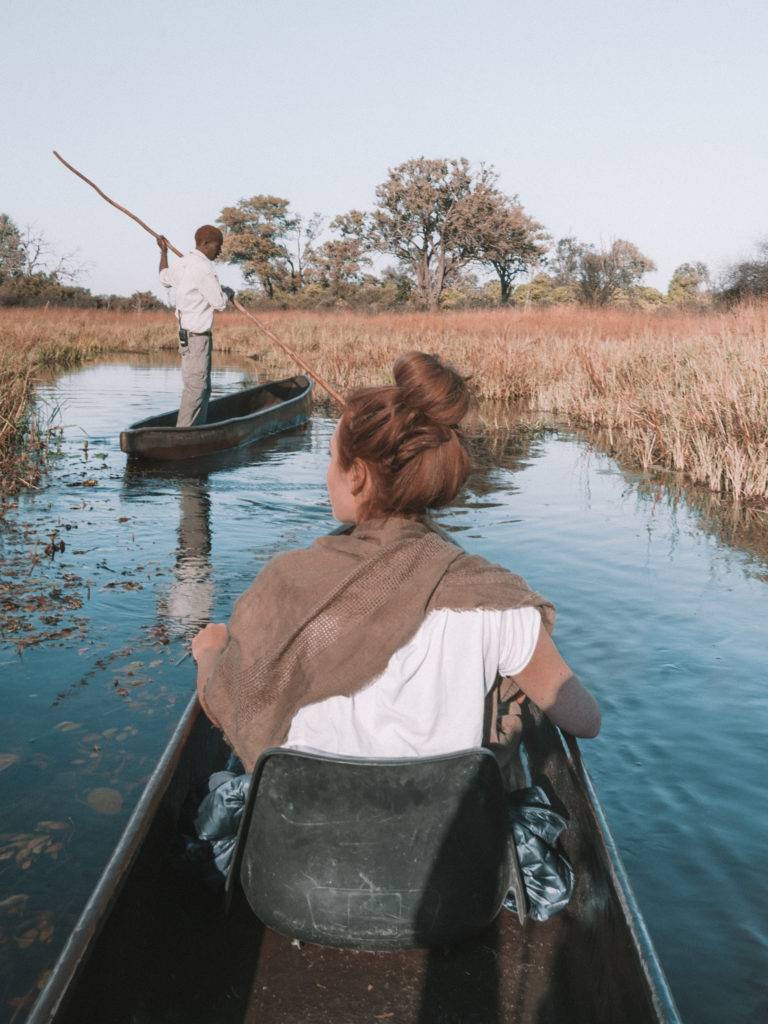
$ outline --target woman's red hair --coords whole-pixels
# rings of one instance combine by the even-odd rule
[[[398,358],[393,367],[394,385],[363,388],[349,396],[336,433],[337,456],[342,469],[348,470],[357,459],[363,461],[370,480],[369,498],[362,510],[363,517],[386,516],[414,517],[450,503],[462,488],[470,471],[470,463],[459,424],[469,409],[470,395],[464,378],[434,356],[418,352],[410,352]]]

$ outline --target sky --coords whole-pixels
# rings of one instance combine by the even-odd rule
[[[624,237],[658,265],[645,282],[664,291],[677,265],[703,260],[716,275],[768,237],[768,5],[762,0],[595,0],[522,2],[515,0],[313,0],[222,0],[217,4],[194,0],[30,0],[5,6],[2,17],[0,207],[18,226],[40,232],[58,255],[70,255],[82,269],[78,283],[98,294],[156,291],[159,250],[153,238],[56,161],[54,149],[117,202],[184,251],[193,247],[194,230],[243,198],[267,193],[288,199],[293,213],[331,218],[354,208],[370,211],[390,169],[412,158],[460,158],[494,167],[502,191],[515,196],[555,239],[568,235],[599,247]],[[222,283],[241,286],[237,268],[218,267]]]

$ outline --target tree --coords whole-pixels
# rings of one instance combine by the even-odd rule
[[[249,283],[258,282],[266,294],[272,299],[276,290],[294,290],[297,286],[295,261],[284,240],[301,230],[301,219],[290,214],[288,200],[273,196],[258,195],[248,199],[242,199],[234,206],[224,208],[217,220],[224,232],[222,255],[229,263],[240,265],[245,279]]]
[[[575,303],[576,299],[574,286],[569,284],[561,284],[556,275],[540,272],[534,276],[531,281],[518,285],[513,292],[512,299],[515,305],[534,305],[549,306]]]
[[[0,282],[16,277],[23,273],[25,264],[25,258],[21,235],[17,227],[7,214],[0,214]]]
[[[82,268],[74,262],[76,253],[59,255],[43,234],[34,225],[27,225],[21,235],[21,246],[24,256],[23,275],[28,278],[42,276],[55,283],[61,284],[65,282],[73,283],[80,275]]]
[[[590,245],[582,245],[577,250],[575,278],[580,300],[589,305],[606,305],[617,297],[621,293],[638,285],[645,273],[655,270],[656,266],[650,259],[644,256],[634,244],[622,239],[616,239],[609,248],[600,250]]]
[[[750,260],[746,260],[732,266],[725,272],[720,290],[723,296],[730,301],[740,301],[751,298],[765,298],[768,294],[768,240],[759,243],[756,256]]]
[[[403,267],[409,269],[415,279],[420,302],[431,310],[436,308],[443,289],[463,268],[477,257],[476,237],[473,233],[472,211],[486,194],[495,192],[496,174],[482,165],[478,172],[472,172],[467,159],[445,160],[420,158],[408,161],[389,171],[388,179],[376,189],[377,205],[370,217],[360,222],[363,235],[372,251],[394,256]]]
[[[676,268],[669,283],[667,295],[672,302],[683,304],[695,303],[700,300],[702,287],[706,289],[709,285],[709,272],[707,266],[701,262],[685,263]]]
[[[404,304],[408,303],[415,289],[415,283],[408,271],[401,268],[390,266],[386,266],[382,272],[381,277],[382,286],[386,288],[392,288],[394,291],[396,304]]]
[[[74,261],[75,254],[58,255],[42,233],[29,224],[21,231],[7,214],[0,214],[0,281],[22,278],[44,278],[48,284],[60,284],[65,281],[74,282],[82,270]]]
[[[371,266],[371,260],[366,248],[365,235],[365,215],[355,210],[337,217],[330,223],[330,228],[338,233],[338,238],[333,238],[310,250],[308,258],[312,269],[313,277],[323,289],[329,289],[341,293],[346,291],[348,286],[362,284],[365,278],[364,268]]]
[[[167,308],[166,303],[157,298],[151,291],[136,291],[127,299],[122,300],[123,304],[123,308],[139,313],[148,310],[158,310]]]
[[[574,236],[568,236],[557,241],[553,254],[548,262],[554,272],[553,276],[557,286],[564,287],[575,286],[576,282],[580,259],[583,247]]]
[[[291,273],[290,290],[295,291],[303,289],[312,272],[314,253],[314,245],[323,228],[324,219],[320,213],[315,212],[308,220],[300,215],[295,216],[295,225],[288,234],[293,245],[288,251],[288,256]]]
[[[504,196],[498,193],[487,192],[483,195],[471,197],[470,205],[475,207],[475,218],[471,230],[477,250],[477,262],[492,266],[500,281],[500,303],[505,306],[509,301],[512,283],[517,276],[536,264],[543,262],[548,249],[549,237],[541,225],[525,213],[517,198]]]
[[[82,307],[94,301],[87,290],[73,286],[82,269],[73,262],[74,254],[59,256],[41,233],[30,225],[21,231],[6,213],[0,216],[0,305],[18,305],[31,306],[49,303]]]

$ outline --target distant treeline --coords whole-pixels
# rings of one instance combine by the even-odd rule
[[[376,201],[371,211],[352,210],[329,221],[318,213],[308,218],[292,211],[288,199],[261,193],[223,208],[216,222],[225,234],[221,259],[240,268],[246,285],[238,298],[245,304],[286,308],[346,308],[364,310],[479,308],[503,305],[616,305],[645,308],[666,305],[696,307],[768,296],[768,243],[761,245],[754,258],[732,266],[715,282],[702,262],[687,262],[675,269],[665,294],[642,283],[645,276],[657,266],[630,241],[618,238],[600,248],[571,237],[555,239],[525,211],[517,196],[505,195],[498,187],[498,174],[490,167],[473,168],[465,158],[438,161],[419,157],[390,170],[386,180],[375,189]],[[95,296],[75,283],[79,273],[72,256],[57,257],[39,234],[21,231],[7,214],[0,214],[0,305],[89,307],[141,311],[165,306],[151,291],[127,296]]]
[[[60,255],[53,250],[44,235],[29,227],[22,231],[6,213],[0,215],[0,306],[44,307],[53,305],[74,308],[104,308],[122,311],[165,308],[163,303],[151,292],[136,293],[132,297],[93,295],[88,289],[78,286],[76,282],[82,272],[73,255]]]

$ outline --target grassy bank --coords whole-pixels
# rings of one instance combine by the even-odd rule
[[[490,425],[498,408],[502,423],[507,403],[531,412],[543,426],[564,422],[583,430],[599,429],[608,444],[639,468],[662,467],[680,472],[688,480],[735,499],[761,504],[768,502],[768,307],[756,307],[703,315],[574,308],[364,316],[349,313],[275,312],[259,314],[259,318],[338,390],[388,379],[392,362],[399,353],[414,348],[437,352],[472,378],[472,383]],[[8,431],[0,440],[9,453],[31,423],[27,399],[39,368],[89,359],[101,352],[174,349],[174,320],[170,313],[119,314],[101,311],[0,310],[0,329],[10,383],[0,395],[0,416]],[[293,363],[244,316],[235,312],[218,316],[215,344],[220,351],[257,355],[263,375],[293,373]]]

